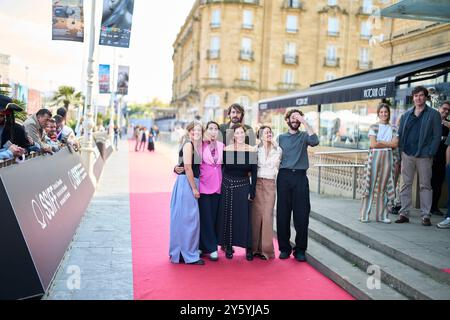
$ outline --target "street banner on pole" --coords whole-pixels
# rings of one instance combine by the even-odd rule
[[[53,0],[52,13],[52,40],[59,40],[80,42],[84,42],[84,19],[83,0]]]
[[[104,0],[103,5],[103,11],[101,29],[99,44],[102,45],[118,47],[129,48],[130,39],[134,6],[134,0],[115,0],[117,1]]]
[[[106,65],[100,64],[99,67],[99,93],[102,94],[106,93],[110,93],[110,65]]]
[[[117,93],[118,94],[123,95],[127,95],[128,93],[129,73],[129,66],[119,66],[118,73]]]

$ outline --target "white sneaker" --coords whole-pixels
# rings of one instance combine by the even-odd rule
[[[215,261],[219,260],[218,259],[218,253],[216,250],[214,253],[213,251],[210,255],[210,260]]]
[[[446,218],[446,219],[439,223],[437,225],[438,228],[445,229],[450,228],[450,218]]]
[[[384,219],[379,220],[379,222],[385,223],[386,224],[390,224],[391,222],[391,220],[386,218]]]
[[[370,220],[368,219],[363,219],[359,218],[358,220],[363,223],[370,223]]]

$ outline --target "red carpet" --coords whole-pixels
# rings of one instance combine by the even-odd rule
[[[205,258],[206,266],[177,265],[170,263],[168,254],[170,211],[170,195],[175,178],[172,172],[176,159],[170,159],[160,153],[134,152],[134,144],[130,142],[130,193],[134,294],[135,299],[168,300],[286,300],[321,299],[353,299],[350,295],[309,265],[297,262],[293,259],[282,261],[278,259],[267,261],[256,259],[251,262],[246,261],[244,250],[237,248],[234,259],[228,260],[221,251],[219,262],[211,262]]]

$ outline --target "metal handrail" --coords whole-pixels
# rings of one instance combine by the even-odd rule
[[[370,151],[368,150],[341,150],[343,151],[337,150],[331,150],[333,151],[315,152],[314,155],[321,155],[338,154],[344,154],[361,153],[367,153]]]
[[[321,161],[321,156],[324,155],[347,154],[363,154],[363,153],[367,154],[370,150],[332,150],[334,151],[329,151],[315,152],[314,155],[318,155],[320,156],[318,164],[314,164],[315,167],[318,167],[318,181],[317,185],[318,185],[317,193],[320,194],[321,186],[321,168],[328,168],[332,167],[339,168],[353,168],[353,184],[352,182],[353,199],[356,199],[357,181],[357,169],[365,167],[365,165],[354,163],[356,164],[324,164],[320,163]]]

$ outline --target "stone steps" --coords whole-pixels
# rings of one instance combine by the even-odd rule
[[[411,299],[421,299],[444,300],[450,299],[450,287],[446,284],[434,279],[429,275],[410,266],[402,261],[393,258],[383,252],[364,243],[356,240],[342,232],[312,217],[310,220],[309,231],[309,235],[312,240],[308,250],[308,254],[313,260],[319,260],[323,266],[325,266],[332,269],[337,259],[328,253],[328,258],[324,256],[323,247],[325,247],[333,253],[339,256],[351,265],[356,265],[364,274],[366,280],[369,276],[366,272],[370,266],[374,266],[379,270],[382,283],[382,289],[388,288],[396,291],[401,294],[396,297],[395,293],[385,294],[381,294],[380,289],[371,290],[367,296],[376,299],[400,299],[404,297]],[[369,290],[365,282],[361,283],[360,276],[354,280],[359,286],[359,291],[366,292]]]

